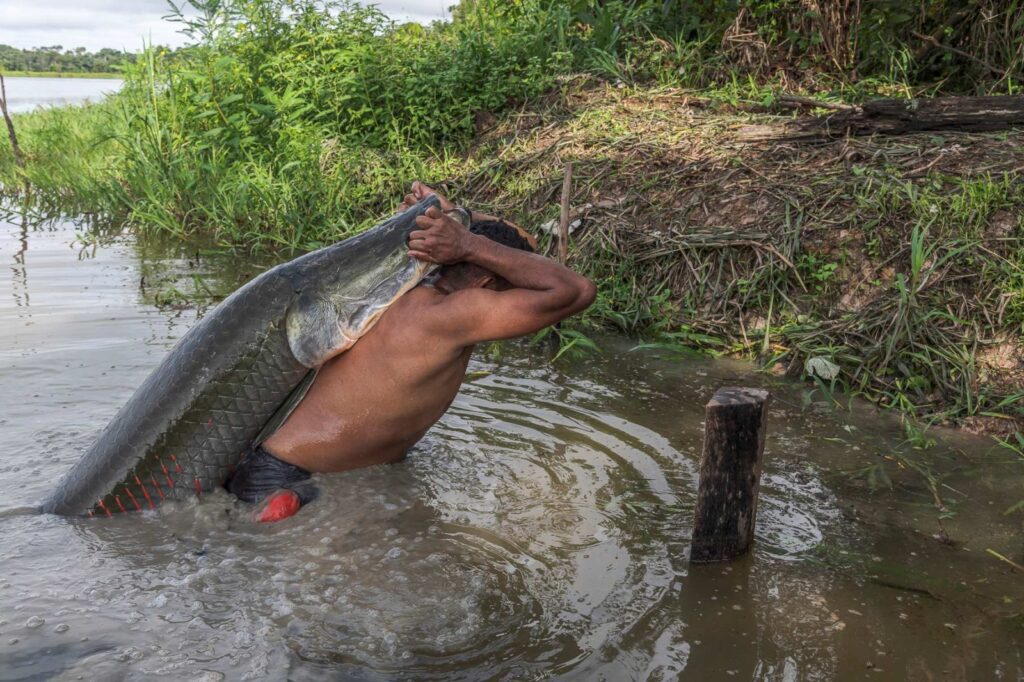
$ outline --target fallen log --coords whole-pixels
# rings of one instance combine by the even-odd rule
[[[1024,125],[1024,96],[996,96],[974,97],[953,96],[949,97],[910,99],[880,99],[857,106],[844,108],[826,116],[802,118],[774,124],[745,126],[738,131],[738,139],[749,142],[762,141],[818,141],[853,135],[897,135],[928,131],[996,131]]]

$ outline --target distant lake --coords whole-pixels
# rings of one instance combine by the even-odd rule
[[[122,84],[122,79],[100,78],[55,78],[23,77],[4,77],[8,101],[8,110],[12,113],[31,111],[38,107],[46,107],[75,105],[102,100],[107,94],[118,91]]]

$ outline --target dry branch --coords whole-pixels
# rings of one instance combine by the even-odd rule
[[[564,169],[563,184],[560,205],[560,219],[558,229],[558,250],[559,262],[565,266],[568,256],[570,205],[572,185],[572,177],[573,169],[572,162],[566,162]]]
[[[24,168],[24,160],[16,135],[13,122],[8,112],[7,105],[7,99],[4,79],[2,74],[0,74],[0,112],[3,116],[5,121],[15,161],[18,167]]]

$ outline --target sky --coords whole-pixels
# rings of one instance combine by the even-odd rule
[[[143,41],[175,47],[184,43],[184,37],[176,32],[176,25],[160,19],[167,14],[167,0],[0,0],[0,43],[22,48],[55,45],[61,45],[66,49],[82,46],[92,52],[105,47],[134,51],[141,49]],[[456,0],[380,0],[374,3],[383,11],[397,20],[428,22],[433,19],[447,18],[447,6],[456,4]]]

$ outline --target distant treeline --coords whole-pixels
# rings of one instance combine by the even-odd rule
[[[133,62],[138,56],[134,54],[109,48],[103,48],[96,52],[89,52],[83,47],[67,49],[60,45],[37,47],[29,49],[21,49],[0,43],[0,71],[16,71],[70,73],[110,73],[120,71],[124,62]]]

